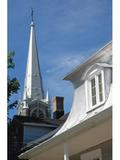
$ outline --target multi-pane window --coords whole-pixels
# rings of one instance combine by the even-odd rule
[[[95,106],[103,102],[104,100],[104,95],[103,91],[104,87],[103,76],[103,72],[99,72],[101,73],[95,75],[90,81],[91,92],[90,90],[91,94],[91,106]]]

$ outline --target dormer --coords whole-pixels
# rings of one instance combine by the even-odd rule
[[[104,105],[105,101],[107,100],[108,94],[110,90],[110,85],[112,81],[112,70],[111,72],[112,65],[108,63],[95,63],[85,72],[83,76],[85,80],[85,89],[86,105],[86,111],[87,113],[94,110],[99,107],[103,105]]]

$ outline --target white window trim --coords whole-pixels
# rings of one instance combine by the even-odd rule
[[[99,158],[99,160],[102,160],[102,153],[100,147],[99,149],[93,150],[86,153],[81,154],[80,157],[81,160],[92,160],[96,158]]]
[[[90,72],[89,77],[85,84],[86,96],[86,102],[87,108],[87,112],[89,112],[97,108],[103,104],[105,103],[105,89],[104,74],[104,70],[98,70],[94,69],[96,70],[91,72],[94,74],[91,74]],[[99,97],[98,92],[99,94],[98,90],[99,92],[98,86],[98,82],[99,81],[95,80],[96,82],[96,92],[97,90],[96,97],[97,101],[96,105],[92,106],[92,101],[91,96],[92,98],[91,91],[91,81],[93,78],[97,79],[97,78],[100,73],[101,73],[102,77],[102,85],[103,97],[103,101],[101,102],[99,102]]]

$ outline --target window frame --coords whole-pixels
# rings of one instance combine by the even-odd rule
[[[105,81],[104,76],[104,70],[100,69],[102,70],[98,70],[96,69],[94,70],[90,73],[88,78],[86,82],[87,82],[86,97],[87,112],[88,112],[95,109],[96,108],[97,108],[102,105],[105,101],[105,84],[104,79]],[[94,105],[92,105],[92,95],[91,90],[92,92],[91,84],[91,80],[94,79],[95,79],[96,91],[96,104]],[[101,73],[102,90],[102,94],[103,98],[102,96],[103,100],[101,101],[100,102],[100,98],[99,94],[100,94],[99,90],[99,86],[98,77]]]

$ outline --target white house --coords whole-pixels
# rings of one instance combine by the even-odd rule
[[[35,160],[95,160],[112,160],[112,43],[110,42],[98,51],[91,57],[81,65],[77,67],[74,71],[65,76],[64,80],[68,80],[71,81],[74,87],[74,96],[71,110],[69,115],[66,121],[61,128],[56,131],[56,133],[47,139],[41,141],[41,142],[37,143],[30,148],[20,154],[19,157],[20,159]]]

